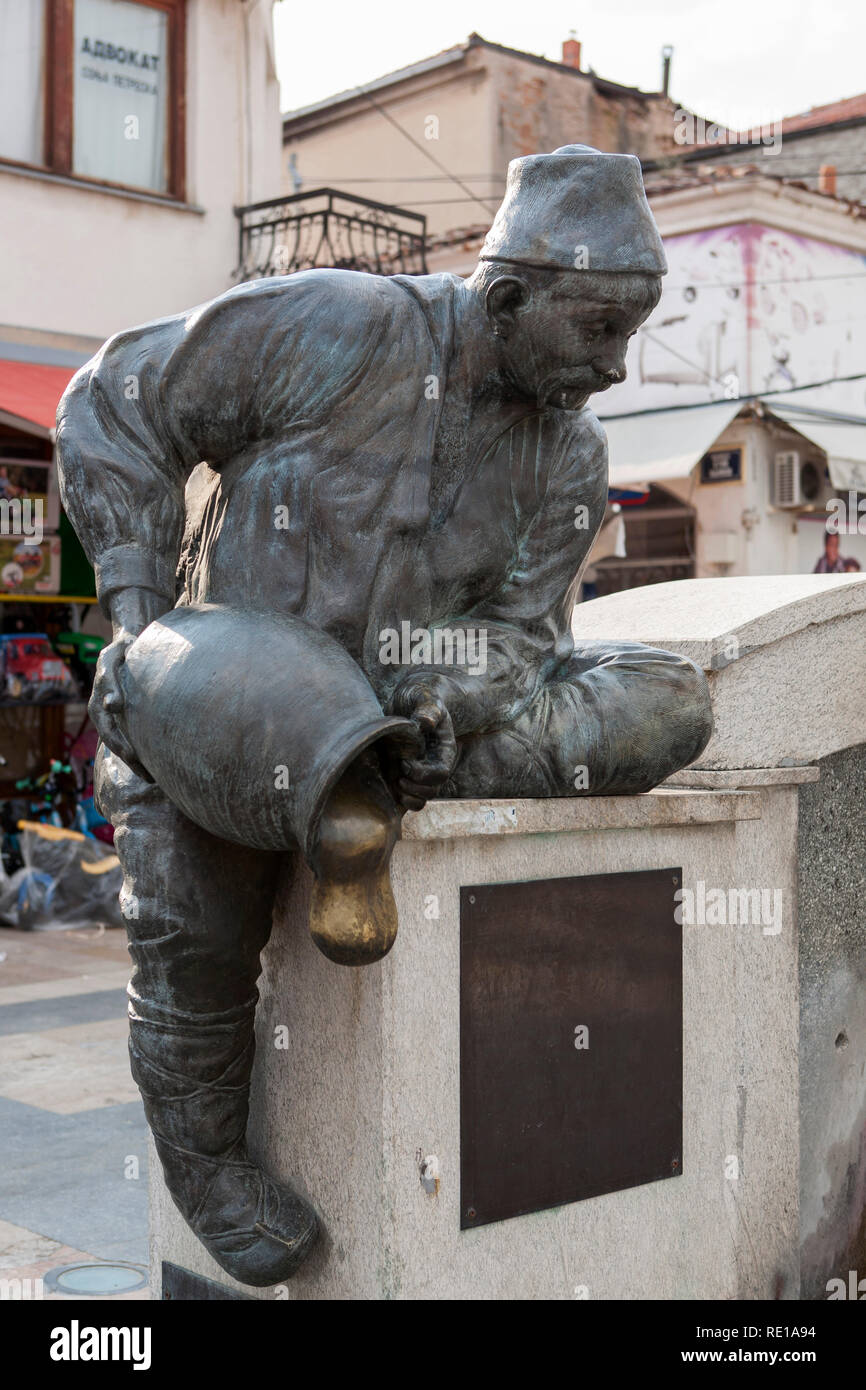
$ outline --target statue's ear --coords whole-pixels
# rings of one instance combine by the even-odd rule
[[[496,279],[486,290],[486,309],[495,333],[506,335],[513,327],[518,313],[528,307],[531,299],[531,289],[524,279],[516,276],[503,276]]]

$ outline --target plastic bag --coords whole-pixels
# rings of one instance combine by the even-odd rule
[[[109,846],[89,835],[48,824],[22,820],[19,824],[20,845],[24,866],[7,876],[0,866],[0,919],[6,924],[26,930],[47,930],[99,923],[119,927],[124,925],[118,899],[122,882],[122,871],[117,856]]]

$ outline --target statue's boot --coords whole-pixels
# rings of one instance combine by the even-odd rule
[[[273,1181],[250,1159],[246,1148],[249,1084],[254,1051],[253,1017],[255,1005],[197,1019],[179,1015],[170,1022],[153,1023],[137,1016],[134,997],[130,1010],[131,1071],[140,1089],[169,1192],[192,1231],[226,1272],[244,1285],[267,1286],[288,1279],[305,1259],[316,1238],[318,1223],[314,1210],[290,1185]]]
[[[376,753],[371,750],[358,758],[343,776],[328,801],[320,822],[316,848],[310,860],[315,876],[310,909],[310,930],[317,947],[330,959],[342,965],[358,966],[376,962],[389,952],[397,934],[397,912],[389,875],[391,852],[400,836],[401,814],[385,782]]]

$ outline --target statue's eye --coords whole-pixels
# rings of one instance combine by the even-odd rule
[[[599,334],[604,332],[607,327],[606,321],[598,320],[600,321],[591,321],[584,324],[585,331],[591,334]]]

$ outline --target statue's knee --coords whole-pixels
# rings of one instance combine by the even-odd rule
[[[696,759],[707,745],[713,732],[713,718],[711,696],[705,672],[689,658],[679,657],[677,683],[678,690],[677,711],[677,721],[681,728],[683,741],[692,748],[688,761]]]

